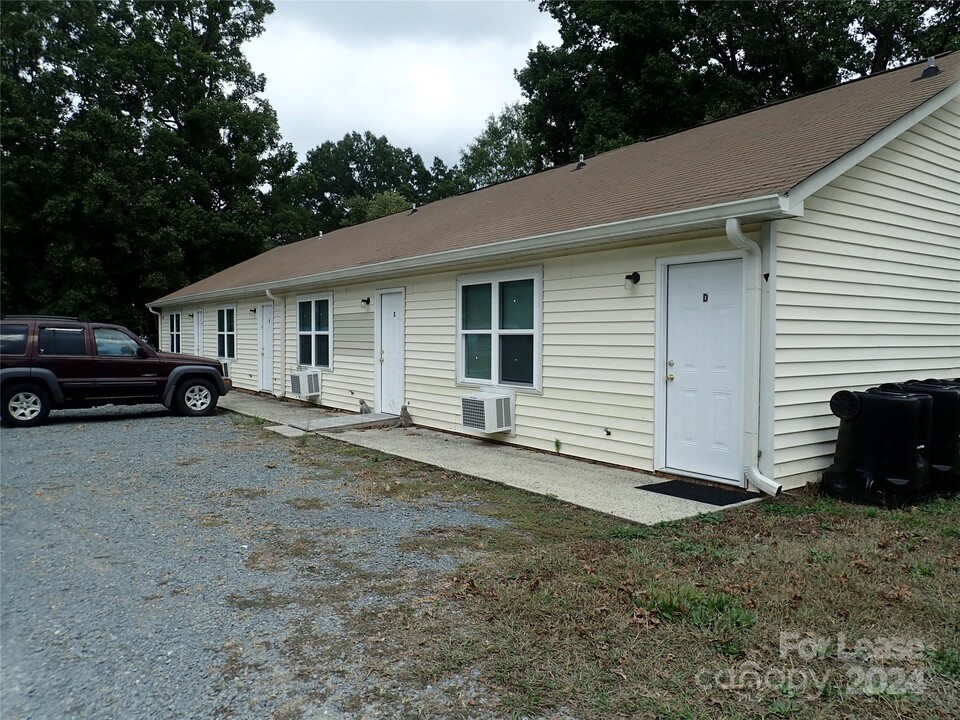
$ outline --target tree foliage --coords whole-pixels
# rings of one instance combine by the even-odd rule
[[[297,213],[271,214],[268,188],[291,171],[296,160],[291,148],[281,144],[275,113],[259,95],[265,80],[252,71],[241,50],[242,44],[262,32],[264,18],[274,7],[265,0],[182,0],[176,2],[112,0],[101,2],[2,2],[2,50],[0,71],[2,172],[2,303],[5,312],[21,311],[80,314],[150,328],[143,303],[265,249],[271,240],[304,220]]]
[[[482,132],[460,154],[460,169],[472,187],[481,187],[519,177],[543,169],[541,160],[533,151],[531,144],[524,131],[524,106],[519,103],[505,105],[500,115],[490,115]]]
[[[410,149],[393,146],[385,136],[377,136],[368,131],[362,134],[353,131],[337,142],[328,141],[308,152],[305,161],[297,167],[295,183],[300,194],[292,200],[294,204],[306,210],[310,214],[312,235],[351,225],[455,194],[467,189],[458,168],[448,168],[440,158],[435,158],[430,169],[426,168],[421,157]]]
[[[926,55],[960,47],[960,3],[956,0],[831,0],[811,3],[792,0],[715,2],[699,0],[674,0],[666,2],[606,2],[602,0],[541,0],[540,8],[560,22],[561,46],[551,47],[540,44],[529,53],[526,66],[516,73],[526,98],[524,130],[541,161],[566,164],[580,153],[592,154],[798,94],[817,90],[853,76],[875,72]]]

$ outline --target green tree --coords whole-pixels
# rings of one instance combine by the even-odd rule
[[[541,160],[533,151],[531,144],[524,131],[524,107],[519,103],[505,105],[500,115],[490,115],[482,132],[460,154],[460,168],[471,186],[480,187],[520,177],[544,169]]]
[[[524,128],[536,154],[549,163],[567,163],[579,153],[591,154],[738,112],[764,103],[820,89],[847,78],[879,71],[903,62],[957,47],[960,42],[960,3],[956,0],[839,0],[804,2],[794,0],[717,2],[690,0],[609,3],[601,0],[542,0],[539,7],[560,22],[561,45],[556,48],[538,44],[517,76],[527,100]]]
[[[296,158],[291,148],[281,144],[275,112],[258,96],[265,84],[242,55],[242,44],[262,32],[264,18],[274,7],[265,0],[181,0],[177,2],[113,0],[98,2],[5,2],[0,5],[0,92],[2,167],[2,301],[5,312],[30,311],[91,315],[146,329],[153,325],[142,304],[155,297],[255,254],[284,231],[273,226],[269,188],[291,172]]]
[[[351,225],[358,224],[403,211],[412,209],[411,205],[404,196],[395,191],[387,191],[377,194],[371,199],[360,196],[345,199],[344,206],[346,213],[345,225]]]
[[[384,136],[377,136],[368,131],[361,134],[353,131],[337,142],[328,141],[308,152],[305,161],[296,169],[299,196],[295,204],[308,212],[312,219],[312,235],[382,216],[368,214],[375,211],[384,214],[446,197],[467,189],[457,168],[450,169],[437,157],[428,171],[421,157],[410,149],[396,147]],[[398,198],[404,201],[401,209]]]
[[[440,157],[435,157],[429,170],[431,178],[429,190],[423,198],[424,202],[430,202],[470,191],[476,187],[457,164],[449,168]]]

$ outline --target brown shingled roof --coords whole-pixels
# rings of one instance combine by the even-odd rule
[[[162,298],[157,305],[195,295],[274,282],[452,250],[462,249],[747,199],[787,193],[806,178],[835,161],[958,80],[960,76],[960,50],[937,58],[941,73],[921,80],[922,64],[906,66],[677,133],[611,151],[589,159],[584,169],[564,166],[422,206],[416,213],[404,212],[270,250]]]

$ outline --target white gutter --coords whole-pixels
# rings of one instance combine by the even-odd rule
[[[281,389],[278,397],[282,398],[285,397],[286,383],[286,301],[284,298],[281,302],[281,335],[282,339],[281,346],[281,380],[280,385]],[[276,306],[278,299],[273,294],[270,288],[265,288],[266,295]]]
[[[259,294],[268,289],[279,290],[306,285],[330,285],[348,279],[353,282],[382,277],[388,274],[428,271],[472,263],[519,258],[549,252],[582,251],[639,237],[669,234],[715,226],[731,216],[757,221],[803,215],[803,203],[795,203],[792,208],[787,197],[774,194],[692,209],[570,230],[388,261],[292,278],[175,297],[177,303]]]
[[[161,313],[153,309],[150,305],[146,305],[147,309],[153,314],[157,316],[158,340],[157,350],[162,350],[162,317]]]
[[[779,497],[782,491],[782,485],[762,474],[758,467],[759,453],[760,359],[761,337],[761,283],[762,277],[761,250],[758,244],[744,235],[738,217],[727,218],[725,229],[728,240],[736,247],[744,252],[744,273],[746,286],[745,305],[745,331],[744,346],[746,350],[744,381],[744,448],[743,452],[744,474],[747,480],[758,489],[774,497]]]

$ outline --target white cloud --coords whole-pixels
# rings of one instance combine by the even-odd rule
[[[386,136],[394,145],[413,148],[428,165],[436,154],[449,164],[458,161],[459,151],[479,133],[487,116],[522,96],[512,72],[525,64],[527,52],[539,41],[558,44],[556,23],[530,3],[410,2],[278,3],[276,12],[267,19],[265,33],[247,46],[246,53],[254,69],[267,77],[266,96],[278,113],[282,134],[302,154],[328,140],[338,140],[351,131],[369,131]]]

